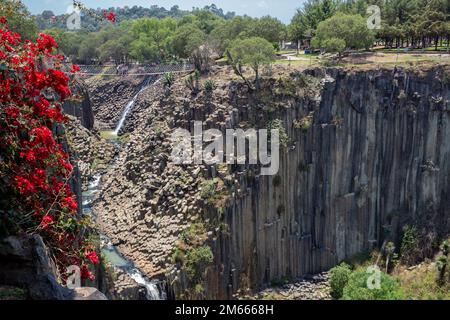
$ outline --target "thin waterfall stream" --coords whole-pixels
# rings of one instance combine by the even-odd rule
[[[152,77],[148,77],[143,83],[141,88],[134,97],[130,100],[125,108],[120,120],[114,131],[115,136],[119,133],[123,126],[126,120],[128,115],[132,109],[137,99],[142,92],[149,86],[153,84],[156,84],[159,80],[154,81],[156,80]]]
[[[101,251],[110,263],[114,269],[117,268],[122,270],[138,284],[146,288],[146,298],[149,300],[167,300],[165,281],[151,280],[149,279],[135,266],[133,262],[122,256],[111,240],[106,235],[100,234],[101,244]],[[104,173],[99,173],[94,175],[92,181],[89,185],[87,191],[82,193],[83,205],[83,214],[86,215],[91,216],[95,223],[97,219],[97,215],[93,209],[93,202],[96,196],[101,190],[101,180]],[[143,86],[127,105],[125,109],[118,125],[114,133],[116,134],[121,130],[128,115],[135,103],[140,93],[146,89],[149,86],[159,81],[151,77],[144,81]],[[110,143],[114,144],[116,148],[121,148],[120,143],[110,139]],[[114,166],[117,161],[116,157],[112,162],[110,166]]]

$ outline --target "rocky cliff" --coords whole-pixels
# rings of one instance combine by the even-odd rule
[[[75,117],[80,121],[82,126],[91,131],[94,127],[94,115],[92,107],[92,103],[90,97],[88,89],[84,83],[80,82],[75,85],[71,87],[72,93],[73,94],[70,100],[66,101],[63,105],[63,109],[65,114]]]
[[[6,238],[0,239],[0,291],[2,291],[2,297],[11,293],[13,294],[11,298],[16,299],[20,298],[24,299],[41,300],[106,300],[106,297],[96,289],[87,287],[71,289],[61,285],[58,281],[58,274],[56,266],[50,257],[50,254],[41,237],[37,235],[23,236],[18,237],[12,236]],[[20,296],[16,295],[20,292]]]
[[[257,289],[274,280],[286,277],[295,278],[329,269],[343,259],[381,245],[385,239],[396,241],[404,225],[411,224],[435,237],[450,233],[450,195],[450,92],[448,67],[434,67],[423,70],[378,69],[365,71],[334,69],[290,73],[286,71],[264,78],[260,92],[253,92],[234,79],[226,68],[215,70],[210,76],[218,82],[218,88],[212,93],[192,94],[180,81],[169,91],[157,85],[143,93],[135,109],[128,143],[124,145],[116,165],[106,175],[102,194],[96,202],[102,228],[118,246],[120,250],[150,276],[168,277],[173,295],[179,297],[229,298],[240,289]],[[170,149],[169,134],[177,127],[192,129],[194,119],[203,121],[205,127],[217,128],[223,131],[227,128],[266,128],[276,121],[285,135],[280,157],[280,169],[276,176],[260,176],[258,166],[245,165],[215,166],[175,165],[169,162]],[[205,259],[206,253],[197,260],[201,266],[191,266],[196,248],[204,248],[203,243],[211,249],[213,260]],[[194,286],[196,294],[187,296],[188,288]],[[191,233],[197,233],[196,240],[192,241]],[[213,193],[204,192],[212,187]]]
[[[134,95],[139,91],[140,87],[145,79],[142,77],[119,77],[105,78],[91,77],[86,80],[86,84],[88,85],[92,104],[92,108],[97,125],[102,130],[114,130],[114,129],[119,121],[125,107]]]

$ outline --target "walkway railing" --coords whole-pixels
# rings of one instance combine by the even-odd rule
[[[180,73],[191,72],[195,70],[194,64],[180,64],[178,65],[135,65],[129,66],[127,71],[124,72],[122,68],[119,72],[117,66],[113,65],[79,65],[80,69],[80,75],[89,76],[94,76],[98,75],[105,76],[142,76],[161,75],[167,73]]]

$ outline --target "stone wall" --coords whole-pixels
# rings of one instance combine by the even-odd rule
[[[442,69],[436,68],[420,74],[398,70],[358,72],[327,70],[328,76],[318,69],[309,73],[323,78],[324,86],[319,103],[295,103],[277,112],[277,117],[282,119],[290,138],[289,146],[281,154],[278,182],[274,183],[274,177],[258,176],[249,181],[245,174],[241,175],[240,184],[246,195],[235,200],[225,213],[225,221],[230,225],[230,234],[218,237],[212,244],[215,254],[215,266],[208,275],[209,296],[215,298],[228,298],[245,283],[255,288],[286,276],[294,278],[326,270],[347,258],[380,245],[387,238],[397,241],[404,224],[414,224],[425,231],[447,235],[450,231],[450,113],[450,92],[448,83],[443,83]],[[295,128],[294,123],[314,111],[313,125],[306,131]],[[233,123],[238,123],[247,117],[247,103],[243,103],[234,114]]]

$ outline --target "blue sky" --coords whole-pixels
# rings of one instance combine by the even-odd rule
[[[303,0],[211,0],[144,0],[84,0],[83,3],[88,6],[93,8],[102,7],[118,7],[138,5],[145,7],[149,7],[152,5],[162,6],[169,10],[173,5],[177,5],[182,9],[190,9],[193,7],[201,7],[214,3],[225,11],[235,11],[238,15],[246,14],[254,17],[258,17],[266,15],[270,15],[278,18],[287,24],[295,13],[296,8],[301,6]],[[55,14],[65,13],[68,7],[72,4],[72,0],[21,0],[29,8],[32,13],[40,13],[44,10],[52,10]]]

